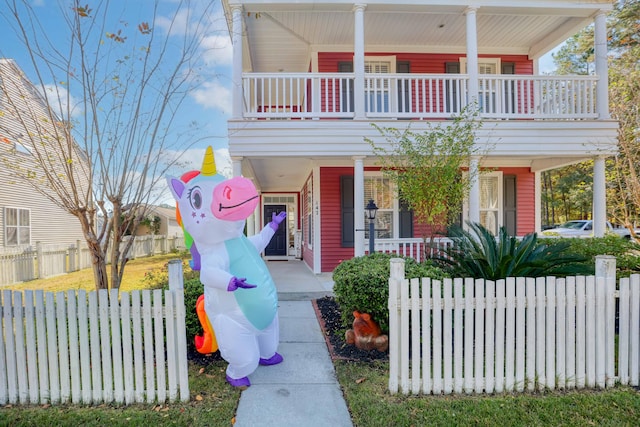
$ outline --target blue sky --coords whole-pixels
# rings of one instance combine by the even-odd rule
[[[190,165],[199,166],[206,146],[211,145],[216,150],[221,162],[228,163],[227,137],[227,126],[226,122],[231,110],[231,74],[232,52],[227,26],[219,0],[215,2],[215,6],[207,21],[208,28],[198,40],[198,56],[201,63],[193,68],[193,73],[198,73],[202,83],[189,94],[176,116],[175,126],[184,128],[195,122],[199,123],[197,142],[194,147],[183,155],[182,160]],[[113,16],[111,20],[114,31],[119,27],[128,38],[125,43],[132,41],[137,35],[136,26],[142,22],[148,22],[155,35],[165,38],[169,35],[169,40],[177,44],[185,30],[193,26],[199,10],[188,10],[176,0],[160,0],[156,21],[151,23],[154,0],[112,0],[112,9],[119,16]],[[67,42],[69,30],[61,20],[60,3],[65,7],[71,7],[71,2],[55,0],[32,0],[30,4],[51,42],[63,52]],[[31,81],[36,81],[33,68],[24,45],[16,38],[14,24],[10,24],[11,16],[7,16],[5,7],[0,6],[0,57],[13,59]],[[170,31],[169,26],[171,19],[177,13],[174,27]],[[99,2],[87,0],[89,7],[95,8]],[[194,1],[194,7],[201,7],[204,2]],[[50,80],[50,86],[58,83]],[[78,94],[71,93],[72,98]]]

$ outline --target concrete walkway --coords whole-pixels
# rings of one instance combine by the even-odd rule
[[[302,261],[271,261],[267,263],[275,282],[279,294],[280,342],[279,351],[285,359],[281,364],[267,367],[261,366],[249,377],[253,385],[242,392],[236,415],[235,427],[272,426],[323,426],[352,426],[350,416],[335,374],[334,368],[312,305],[311,300],[331,293],[333,283],[330,275],[314,275]]]

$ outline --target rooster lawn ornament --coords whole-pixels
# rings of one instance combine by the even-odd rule
[[[251,180],[241,177],[227,179],[216,173],[215,162],[212,148],[208,146],[201,171],[190,172],[179,178],[167,176],[167,181],[178,206],[177,218],[185,231],[185,238],[193,257],[192,268],[200,270],[200,280],[204,287],[204,297],[198,300],[198,315],[204,330],[204,335],[196,338],[196,345],[201,353],[215,352],[218,347],[222,356],[228,363],[225,379],[234,387],[245,388],[250,386],[249,376],[259,365],[276,365],[284,360],[277,351],[279,332],[277,309],[277,292],[272,278],[260,254],[267,245],[286,216],[284,211],[277,215],[273,214],[272,221],[264,227],[260,233],[248,238],[243,233],[246,218],[252,214],[259,202],[259,195]]]

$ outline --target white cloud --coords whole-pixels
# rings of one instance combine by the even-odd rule
[[[66,88],[59,85],[51,84],[43,86],[46,93],[45,97],[47,100],[49,105],[60,118],[67,119],[71,116],[73,118],[80,116],[83,111],[80,100],[71,96]]]
[[[212,81],[208,82],[204,82],[198,89],[194,90],[191,94],[196,103],[204,107],[219,110],[225,113],[229,113],[232,106],[232,97],[231,90],[216,81]]]
[[[178,35],[179,36],[187,34],[190,27],[190,17],[193,16],[191,11],[187,9],[179,9],[175,14],[173,18],[161,16],[157,17],[154,23],[156,27],[163,29],[167,34],[174,36]]]
[[[231,42],[229,37],[226,35],[220,34],[222,35],[212,35],[204,37],[201,42],[201,48],[203,52],[202,57],[206,64],[212,66],[231,65],[233,56],[233,51]]]

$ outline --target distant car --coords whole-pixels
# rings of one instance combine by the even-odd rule
[[[560,226],[543,231],[541,234],[546,237],[593,237],[593,220],[574,220],[566,222]],[[624,228],[615,228],[608,222],[606,222],[607,231],[618,235],[625,238],[630,238],[630,233],[628,229]]]

